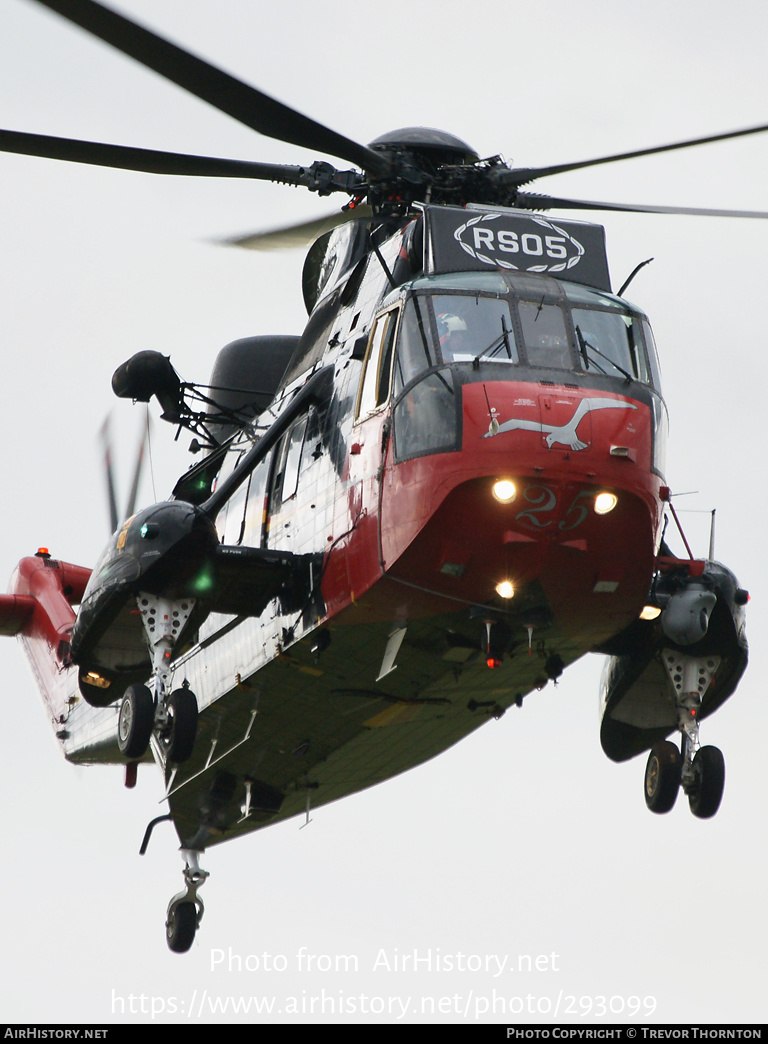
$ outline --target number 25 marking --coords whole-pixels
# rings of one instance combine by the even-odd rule
[[[515,517],[515,521],[525,520],[539,528],[545,528],[552,524],[553,519],[545,520],[536,517],[553,511],[557,504],[556,494],[550,488],[543,486],[527,486],[524,492],[524,500],[536,506],[518,513]]]
[[[544,516],[554,511],[558,505],[558,498],[554,491],[548,487],[535,485],[526,487],[524,494],[524,499],[533,506],[518,513],[515,517],[515,521],[525,521],[538,528],[546,528],[553,524],[554,518],[545,519]],[[582,490],[574,498],[558,525],[560,531],[570,531],[581,525],[586,519],[588,515],[588,502],[594,495],[593,491]]]

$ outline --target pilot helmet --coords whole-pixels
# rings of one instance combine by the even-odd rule
[[[455,333],[467,331],[467,325],[464,319],[457,315],[450,313],[439,313],[437,317],[438,331],[440,344],[443,344],[449,336]]]

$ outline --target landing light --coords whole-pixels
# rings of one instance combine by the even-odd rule
[[[509,480],[503,479],[495,482],[492,488],[493,495],[500,503],[510,503],[516,497],[516,488],[513,482]]]
[[[656,619],[661,613],[661,608],[651,605],[646,605],[640,613],[639,619],[650,621]]]
[[[510,581],[506,580],[496,584],[495,590],[500,597],[506,599],[511,599],[514,595],[514,589],[513,585]]]
[[[108,688],[111,684],[110,680],[102,676],[95,672],[86,672],[84,679],[87,684],[95,686],[104,689]]]
[[[614,494],[606,492],[601,492],[595,498],[594,505],[594,509],[597,514],[602,515],[609,513],[616,507],[618,499]]]

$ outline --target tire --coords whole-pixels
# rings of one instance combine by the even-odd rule
[[[172,692],[168,702],[168,722],[163,741],[167,760],[178,764],[187,761],[193,752],[196,737],[198,720],[198,711],[196,697],[190,689],[180,688]]]
[[[195,902],[181,902],[169,915],[166,925],[166,938],[169,949],[176,953],[185,953],[190,949],[194,941],[197,925],[197,910]]]
[[[712,746],[705,746],[698,750],[693,761],[693,768],[696,778],[694,788],[689,795],[689,804],[691,812],[699,818],[711,818],[718,811],[723,795],[725,779],[725,768],[723,755],[719,748]]]
[[[147,750],[153,729],[155,708],[152,694],[148,687],[141,685],[132,685],[126,691],[121,702],[118,718],[118,745],[121,752],[127,759],[137,759],[143,757]]]
[[[672,741],[662,741],[655,744],[651,750],[646,767],[644,785],[646,805],[654,814],[663,814],[669,812],[674,806],[680,785],[682,760],[680,752]]]

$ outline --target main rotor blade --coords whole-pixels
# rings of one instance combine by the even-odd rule
[[[373,214],[371,208],[364,204],[354,209],[327,214],[322,217],[280,228],[217,240],[220,245],[236,246],[248,249],[267,251],[303,247],[310,245],[321,234],[349,221],[369,220]]]
[[[712,216],[735,218],[747,218],[768,219],[768,212],[720,209],[613,203],[572,199],[523,192],[517,194],[516,205],[526,210],[568,209],[600,211],[614,211],[644,213],[653,213],[673,215]]]
[[[36,0],[45,6],[242,123],[267,136],[347,160],[368,171],[385,174],[389,165],[381,155],[331,130],[249,85],[237,79],[132,21],[92,0]]]
[[[299,166],[253,162],[159,151],[6,130],[0,130],[0,151],[157,174],[253,179],[273,181],[293,185],[307,184],[307,169]]]
[[[686,148],[760,133],[768,131],[768,124],[730,132],[677,142],[661,146],[638,150],[570,163],[534,168],[520,168],[511,172],[519,177],[515,184],[523,185],[538,178],[604,164],[682,149]]]

